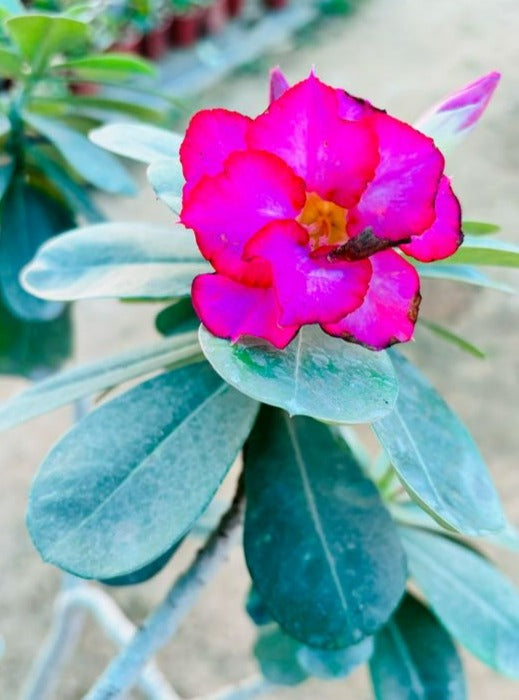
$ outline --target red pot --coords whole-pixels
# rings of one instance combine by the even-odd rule
[[[263,4],[267,7],[271,9],[279,9],[286,6],[288,4],[289,0],[263,0]]]
[[[170,20],[163,24],[163,25],[152,30],[142,38],[142,53],[147,57],[153,60],[159,59],[164,55],[168,48],[169,42],[169,34],[172,21]]]
[[[70,83],[69,88],[72,93],[76,95],[91,96],[95,95],[99,92],[100,86],[95,83],[86,82],[84,83]]]
[[[130,33],[123,38],[112,45],[111,50],[118,52],[129,53],[137,53],[139,52],[142,36],[136,33]]]
[[[227,7],[227,0],[214,0],[212,4],[205,9],[204,17],[205,31],[209,34],[215,34],[221,32],[227,23],[228,18]]]
[[[237,16],[241,13],[243,8],[244,0],[227,0],[226,5],[227,3],[227,11],[228,15],[232,18]]]
[[[186,47],[190,46],[196,42],[198,38],[200,30],[200,24],[202,15],[201,10],[197,9],[186,13],[174,15],[169,32],[169,40],[171,45],[182,47]]]

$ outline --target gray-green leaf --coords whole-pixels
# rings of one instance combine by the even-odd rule
[[[427,609],[415,599],[408,595],[386,627],[377,634],[375,641],[375,651],[370,662],[371,676],[377,700],[463,700],[467,697],[465,681],[462,665],[450,636]]]
[[[31,490],[27,520],[30,533],[43,559],[84,578],[108,579],[124,575],[145,567],[166,552],[186,533],[208,504],[231,465],[250,430],[257,411],[257,404],[229,387],[211,369],[206,362],[163,374],[142,384],[87,415],[52,449],[40,468]]]
[[[519,679],[519,594],[510,581],[481,556],[464,545],[431,533],[402,527],[401,532],[403,544],[407,552],[410,572],[424,594],[434,612],[449,632],[455,638],[484,663],[505,675]]]
[[[90,132],[89,137],[94,143],[109,151],[119,155],[149,164],[155,161],[167,158],[178,158],[179,149],[183,136],[155,126],[131,123],[111,123],[95,129]]]
[[[245,478],[247,501],[244,541],[245,556],[257,591],[273,618],[291,636],[310,646],[331,649],[341,648],[358,642],[372,634],[385,623],[397,605],[405,586],[406,570],[404,557],[395,527],[371,481],[365,477],[349,450],[335,441],[328,427],[312,419],[301,417],[290,419],[286,413],[264,406],[245,450]]]
[[[307,326],[302,328],[293,342],[283,350],[278,350],[260,339],[236,344],[217,338],[202,327],[200,331],[200,342],[205,356],[224,379],[244,393],[265,403],[283,408],[293,415],[307,415],[324,421],[342,423],[360,423],[375,420],[391,411],[396,401],[398,386],[395,374],[387,353],[371,351],[359,346],[325,334],[317,327]]]
[[[31,264],[26,267],[23,276],[23,282],[26,288],[45,299],[64,300],[105,297],[122,298],[156,298],[163,299],[189,295],[192,281],[196,275],[209,271],[209,265],[201,257],[191,232],[179,225],[166,228],[143,224],[129,223],[108,223],[84,227],[65,233],[41,248]]]
[[[399,354],[392,350],[391,355],[398,375],[400,387],[399,397],[393,412],[373,424],[374,431],[390,458],[394,467],[407,490],[436,519],[445,526],[470,535],[484,534],[497,531],[504,527],[504,518],[499,499],[483,460],[468,430],[421,373]]]

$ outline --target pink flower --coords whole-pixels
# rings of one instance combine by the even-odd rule
[[[193,283],[193,303],[203,323],[214,335],[235,341],[247,335],[265,339],[280,349],[286,346],[304,324],[319,324],[325,332],[378,350],[411,339],[420,301],[418,272],[395,248],[421,261],[437,260],[452,255],[461,243],[460,207],[444,171],[444,158],[429,137],[360,99],[321,83],[314,75],[290,88],[280,73],[273,74],[270,108],[254,119],[222,109],[199,111],[190,122],[180,153],[185,179],[181,221],[194,231],[201,252],[214,268],[216,273],[200,275]]]

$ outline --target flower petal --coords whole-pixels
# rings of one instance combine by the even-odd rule
[[[356,208],[349,212],[349,232],[355,235],[370,227],[376,236],[392,241],[398,241],[421,233],[432,225],[435,217],[434,204],[440,178],[443,172],[444,162],[443,156],[430,139],[408,125],[381,112],[377,112],[371,118],[375,123],[379,139],[380,161],[374,178],[368,186]]]
[[[432,226],[422,234],[412,238],[411,243],[402,245],[401,249],[407,254],[423,262],[430,262],[448,257],[454,253],[461,244],[463,239],[461,228],[461,209],[458,201],[453,192],[448,177],[442,176],[435,203],[436,219]]]
[[[493,71],[472,82],[450,95],[421,116],[416,123],[416,128],[433,138],[438,147],[444,152],[463,139],[475,125],[485,110],[497,86],[501,76],[499,72]]]
[[[352,121],[356,121],[373,113],[382,111],[375,107],[367,100],[352,95],[342,89],[337,89],[336,94],[338,99],[339,111],[339,117]]]
[[[243,249],[249,238],[269,222],[281,219],[293,219],[301,210],[305,203],[305,185],[280,158],[268,153],[255,151],[233,153],[227,160],[223,172],[213,177],[203,177],[198,184],[184,199],[181,220],[184,225],[194,230],[199,248],[206,259],[210,261],[216,270],[243,282],[250,266],[242,260]],[[268,279],[260,283],[268,286]]]
[[[215,175],[222,171],[224,162],[232,152],[246,149],[245,134],[252,119],[238,113],[222,109],[202,110],[194,115],[190,122],[180,149],[180,157],[186,182],[185,192],[190,191],[204,175]]]
[[[308,235],[305,229],[295,222],[285,221],[272,223],[265,227],[250,241],[245,250],[244,256],[258,256],[270,263],[273,279],[273,284],[280,309],[280,322],[284,325],[299,325],[313,323],[326,323],[338,320],[361,304],[368,287],[371,276],[371,264],[366,260],[358,262],[329,262],[325,257],[311,258],[308,242]]]
[[[312,74],[308,79],[287,90],[282,96],[271,104],[267,111],[255,119],[248,130],[247,139],[250,146],[276,154],[292,167],[295,172],[304,179],[309,192],[315,192],[324,199],[348,208],[358,201],[367,183],[372,179],[378,160],[378,140],[369,118],[354,122],[346,121],[339,116],[339,104],[336,90],[321,82]]]
[[[200,319],[210,332],[219,337],[236,341],[245,336],[252,336],[265,339],[278,348],[283,348],[292,340],[299,330],[299,326],[281,327],[278,321],[278,310],[273,288],[249,287],[218,274],[205,274],[194,279],[192,291],[193,305]]]
[[[376,350],[380,350],[397,342],[408,342],[412,337],[420,300],[418,274],[414,268],[394,251],[388,249],[369,258],[373,268],[373,272],[368,291],[362,305],[338,323],[322,325],[324,331],[334,336],[338,336]]]
[[[269,102],[271,103],[280,98],[290,87],[287,79],[279,67],[273,68],[270,73],[270,97]]]

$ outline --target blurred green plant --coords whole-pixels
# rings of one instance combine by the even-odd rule
[[[105,218],[91,196],[98,190],[121,195],[131,195],[136,191],[132,179],[118,159],[89,141],[86,134],[91,128],[119,117],[165,124],[171,117],[171,101],[164,100],[164,108],[157,109],[127,97],[111,96],[102,86],[129,86],[133,92],[147,92],[138,80],[155,74],[154,66],[141,58],[121,53],[97,53],[94,45],[99,10],[94,6],[68,5],[62,12],[27,11],[18,0],[4,0],[0,6],[0,158],[0,371],[28,376],[56,368],[69,354],[71,347],[71,325],[65,304],[38,300],[23,290],[18,281],[20,270],[34,255],[38,247],[51,237],[84,222],[99,222]]]

